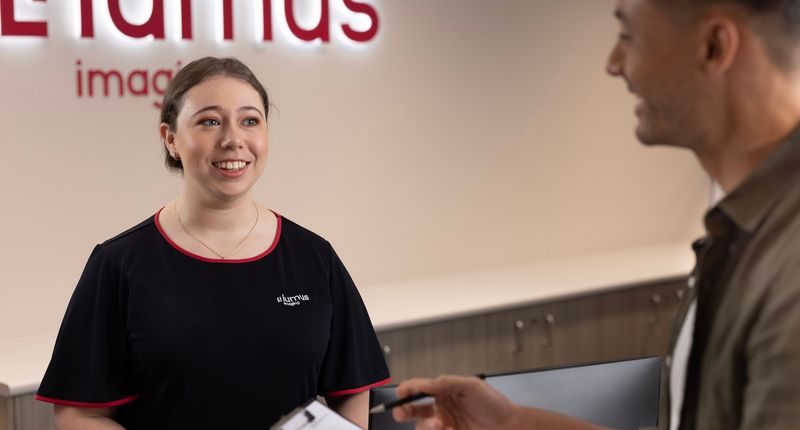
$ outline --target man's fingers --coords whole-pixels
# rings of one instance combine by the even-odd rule
[[[440,393],[456,392],[473,389],[481,385],[483,381],[476,377],[472,376],[450,375],[442,375],[430,381],[430,389]]]
[[[432,418],[426,419],[418,421],[415,427],[418,430],[443,430],[444,426],[441,420],[437,416]]]
[[[431,380],[423,378],[414,378],[404,382],[398,386],[396,390],[398,397],[402,398],[422,392],[434,394],[430,392],[431,384]]]
[[[403,422],[404,421],[415,420],[427,418],[434,416],[435,410],[433,404],[408,404],[400,406],[393,409],[393,418],[397,421]]]

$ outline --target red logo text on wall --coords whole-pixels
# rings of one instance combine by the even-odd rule
[[[144,69],[133,70],[127,73],[115,70],[84,69],[82,62],[79,58],[76,62],[76,93],[78,97],[111,96],[113,87],[118,95],[146,96],[152,93],[161,97],[173,75],[173,69],[159,69],[152,72]],[[274,26],[280,19],[292,36],[302,42],[330,43],[332,22],[330,0],[298,0],[298,2],[318,2],[319,20],[312,26],[299,24],[295,12],[295,0],[251,0],[261,3],[263,13],[261,19],[263,31],[258,37],[263,43],[274,42]],[[131,39],[165,40],[166,26],[164,0],[138,0],[151,5],[149,18],[142,23],[132,23],[124,16],[120,0],[107,0],[107,12],[115,30]],[[0,37],[21,37],[48,38],[48,21],[44,19],[35,20],[19,18],[15,10],[15,0],[0,0]],[[365,29],[357,29],[347,23],[341,24],[341,33],[350,43],[363,44],[372,41],[378,33],[379,21],[377,10],[371,4],[357,0],[332,0],[338,2],[350,13],[364,16],[370,23]],[[94,0],[71,0],[79,4],[80,39],[95,39],[95,17]],[[192,0],[166,0],[180,2],[180,40],[193,40],[195,32],[192,20]],[[222,4],[222,38],[226,41],[234,40],[233,0],[216,0]],[[45,4],[48,0],[31,0]],[[156,101],[155,106],[160,109],[160,104]],[[182,65],[179,60],[175,67]]]

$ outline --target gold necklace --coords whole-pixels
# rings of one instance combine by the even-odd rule
[[[254,201],[253,203],[254,207],[256,210],[256,218],[254,223],[248,232],[236,245],[226,256],[223,255],[213,249],[201,240],[190,233],[182,221],[177,206],[177,200],[175,203],[175,209],[176,215],[181,226],[184,232],[193,239],[195,240],[221,259],[226,259],[235,253],[241,244],[251,235],[259,221],[259,210]]]

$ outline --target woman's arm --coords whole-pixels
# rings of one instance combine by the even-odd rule
[[[331,397],[326,397],[326,402],[331,409],[365,429],[368,427],[369,390],[356,394]]]
[[[124,427],[115,422],[111,417],[114,412],[114,408],[89,408],[58,405],[54,405],[54,418],[57,430],[124,430]]]

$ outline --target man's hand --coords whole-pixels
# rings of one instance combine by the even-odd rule
[[[444,430],[518,430],[525,429],[548,430],[610,430],[580,420],[544,410],[515,405],[508,399],[485,382],[475,377],[441,376],[435,379],[413,379],[403,383],[397,389],[398,396],[403,397],[419,393],[424,393],[434,396],[435,403],[422,405],[406,404],[393,409],[394,418],[399,421],[417,420],[417,429]]]
[[[448,429],[469,430],[495,429],[507,426],[516,413],[517,407],[505,397],[483,381],[475,377],[441,376],[435,379],[413,379],[403,383],[397,389],[397,393],[400,398],[422,392],[435,397],[435,403],[422,405],[407,404],[394,408],[393,417],[399,421],[418,420],[417,429],[425,429],[450,430]]]

